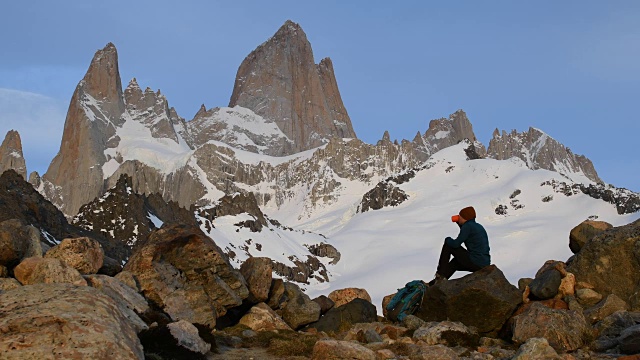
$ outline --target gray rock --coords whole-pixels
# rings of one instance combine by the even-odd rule
[[[414,315],[408,315],[403,319],[402,324],[402,325],[411,330],[415,330],[423,326],[426,322],[423,320]]]
[[[624,301],[614,294],[611,294],[594,306],[584,311],[584,315],[586,319],[592,323],[595,323],[618,311],[625,311],[629,309],[628,305]]]
[[[584,346],[590,334],[590,329],[584,317],[581,313],[573,311],[551,309],[535,301],[526,311],[512,318],[512,340],[517,344],[522,344],[532,338],[545,338],[554,349],[558,352],[562,352],[573,351]]]
[[[569,246],[571,250],[574,254],[578,253],[581,250],[585,243],[604,231],[613,227],[611,224],[601,221],[597,221],[587,220],[572,229],[570,233],[570,239]]]
[[[562,280],[562,274],[557,270],[552,268],[547,270],[536,276],[534,280],[529,284],[529,286],[531,293],[536,299],[543,300],[551,299],[558,293],[558,289]]]
[[[273,271],[271,259],[263,257],[249,257],[240,267],[240,272],[247,282],[249,293],[248,301],[255,303],[259,303],[268,300],[270,287],[272,280],[272,271]]]
[[[333,308],[335,304],[334,301],[325,295],[322,295],[315,298],[311,300],[319,304],[321,308],[321,315],[323,315],[327,312],[332,308]]]
[[[589,307],[593,306],[598,303],[602,300],[602,295],[598,293],[593,289],[583,288],[576,291],[577,300],[582,306]]]
[[[51,358],[53,353],[58,358],[69,359],[73,358],[102,359],[107,353],[110,359],[144,359],[143,349],[131,320],[123,315],[113,300],[98,290],[87,286],[76,286],[68,284],[39,284],[25,286],[0,294],[0,328],[4,329],[0,346],[0,353],[10,353],[12,359],[40,359]]]
[[[320,331],[337,333],[351,328],[354,324],[361,323],[369,323],[377,321],[377,314],[375,306],[369,302],[360,298],[356,298],[351,302],[341,306],[335,307],[330,310],[316,322],[309,325],[310,328],[314,328]]]
[[[528,285],[535,279],[532,278],[522,278],[518,280],[518,289],[523,292]]]
[[[472,347],[478,344],[479,338],[478,333],[470,329],[459,322],[444,321],[442,322],[429,322],[416,330],[413,335],[413,339],[417,341],[423,341],[428,345],[433,345],[442,344],[450,347],[459,346]]]
[[[319,340],[314,346],[312,355],[312,359],[324,359],[337,360],[341,359],[360,360],[376,360],[376,356],[375,352],[359,344],[347,341],[329,340]]]
[[[640,325],[635,325],[622,331],[621,335],[618,339],[620,346],[620,350],[625,354],[636,354],[640,353]]]
[[[305,325],[318,321],[321,309],[319,305],[311,300],[308,295],[302,292],[298,286],[292,283],[284,283],[286,295],[288,299],[282,310],[282,317],[287,324],[293,329],[296,330]]]
[[[20,261],[28,257],[42,257],[42,249],[40,245],[40,238],[39,231],[32,226],[27,226],[22,220],[16,219],[11,219],[0,222],[0,264],[8,268],[12,268],[17,265]]]
[[[152,354],[157,357],[165,359],[184,359],[205,360],[204,355],[210,351],[212,346],[200,337],[198,329],[192,324],[184,320],[182,320],[164,325],[153,327],[139,335],[146,354]]]
[[[635,239],[640,235],[640,219],[630,224],[610,229],[598,235],[586,243],[566,270],[574,273],[578,282],[585,282],[593,285],[595,290],[604,296],[615,294],[629,305],[633,311],[640,309],[640,299],[636,295],[640,290],[640,247]]]
[[[458,321],[470,327],[475,327],[481,335],[499,331],[522,301],[522,295],[516,287],[509,283],[502,272],[494,265],[490,265],[476,272],[457,279],[446,281],[428,288],[426,292],[421,306],[414,315],[426,321]]]
[[[545,338],[532,338],[523,343],[518,350],[512,360],[535,360],[539,359],[552,360],[561,360],[562,358],[549,344]]]

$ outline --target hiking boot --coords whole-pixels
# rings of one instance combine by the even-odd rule
[[[438,273],[437,272],[433,280],[432,280],[428,283],[430,287],[431,286],[438,284],[449,279],[443,276]]]

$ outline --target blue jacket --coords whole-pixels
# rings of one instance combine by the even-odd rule
[[[490,254],[490,250],[487,233],[483,226],[473,219],[465,222],[460,228],[460,232],[456,240],[448,236],[445,240],[446,244],[454,248],[458,248],[464,243],[469,253],[471,261],[475,264],[483,267],[491,264]]]

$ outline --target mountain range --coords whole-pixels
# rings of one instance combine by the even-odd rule
[[[180,116],[160,90],[142,89],[134,77],[124,89],[120,76],[117,48],[111,42],[95,53],[86,73],[77,86],[69,104],[60,149],[45,174],[31,173],[27,180],[74,225],[125,245],[126,249],[110,255],[124,263],[149,232],[167,222],[194,221],[239,265],[251,256],[267,256],[274,261],[276,274],[306,284],[311,292],[348,284],[365,286],[377,300],[410,279],[430,277],[435,270],[436,257],[443,238],[456,233],[445,220],[467,205],[474,205],[491,235],[494,259],[512,281],[550,257],[570,256],[563,235],[583,220],[596,217],[617,226],[639,218],[640,198],[636,193],[604,183],[587,157],[577,154],[535,127],[522,133],[495,130],[487,147],[477,139],[468,115],[461,109],[445,118],[432,120],[424,133],[418,132],[412,140],[392,141],[387,131],[375,145],[359,141],[340,95],[332,61],[328,57],[316,64],[310,43],[299,25],[288,20],[276,33],[247,56],[239,68],[228,106],[207,108],[204,104],[191,121]],[[11,130],[0,148],[0,173],[12,168],[26,180],[26,168],[18,133]]]

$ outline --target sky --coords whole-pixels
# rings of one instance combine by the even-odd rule
[[[359,139],[374,144],[388,129],[392,139],[412,139],[419,130],[423,134],[431,120],[447,116],[459,109],[466,110],[478,139],[487,146],[494,129],[525,131],[530,127],[539,128],[577,153],[590,158],[603,181],[640,192],[640,164],[636,145],[640,128],[636,107],[640,91],[640,1],[552,1],[522,2],[504,1],[392,2],[384,1],[350,2],[329,0],[321,2],[283,1],[126,1],[97,2],[77,1],[55,2],[36,0],[4,3],[0,25],[0,137],[11,129],[20,130],[28,169],[44,173],[59,148],[66,111],[74,89],[84,75],[95,52],[111,41],[117,46],[123,87],[135,76],[141,87],[159,88],[179,114],[189,121],[204,103],[208,108],[228,105],[239,64],[255,48],[270,37],[288,19],[301,24],[312,46],[316,62],[327,56],[332,59],[341,95]]]

